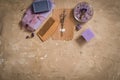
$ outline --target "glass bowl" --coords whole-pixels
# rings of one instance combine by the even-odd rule
[[[94,11],[93,10],[92,6],[86,2],[81,2],[79,3],[75,6],[75,7],[73,11],[74,17],[78,22],[84,23],[90,20],[93,16]]]

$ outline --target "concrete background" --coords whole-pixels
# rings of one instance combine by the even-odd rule
[[[50,39],[45,42],[41,42],[37,36],[36,34],[35,37],[31,39],[25,39],[25,38],[29,33],[25,32],[25,31],[20,29],[19,23],[26,9],[32,2],[32,0],[0,0],[0,80],[120,80],[120,0],[54,0],[54,1],[56,5],[55,9],[62,8],[66,8],[70,9],[74,7],[78,2],[85,1],[89,2],[92,5],[94,9],[94,15],[93,17],[89,22],[84,25],[82,29],[78,32],[75,31],[73,40],[69,41],[55,41],[51,39]],[[86,28],[91,28],[95,34],[95,38],[93,39],[89,42],[84,42],[84,40],[80,39],[81,34]]]

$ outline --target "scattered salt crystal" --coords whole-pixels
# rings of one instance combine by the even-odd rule
[[[42,60],[46,58],[47,58],[47,54],[44,55],[44,56],[40,58]]]
[[[58,44],[59,43],[56,43],[56,47]]]
[[[56,63],[58,60],[58,58],[56,58]]]
[[[73,62],[73,65],[77,64],[75,63],[77,62]]]
[[[43,57],[39,58],[42,60],[45,58]]]
[[[0,63],[1,65],[4,61],[4,59],[0,59]]]
[[[47,56],[47,54],[45,54],[44,58],[48,57]]]
[[[96,56],[93,57],[96,58]]]
[[[66,40],[63,41],[66,42]]]

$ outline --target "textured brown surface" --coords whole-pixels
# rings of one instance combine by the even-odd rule
[[[25,32],[24,30],[20,30],[19,22],[26,8],[31,4],[32,0],[0,0],[0,54],[0,80],[120,80],[120,0],[54,0],[56,5],[56,8],[66,8],[70,9],[74,7],[78,2],[82,1],[86,1],[90,3],[93,7],[95,12],[93,17],[89,22],[84,25],[83,24],[83,28],[78,32],[75,32],[74,35],[73,40],[69,41],[56,41],[50,39],[42,43],[36,34],[35,37],[31,39],[25,39],[25,38],[29,33]],[[87,43],[83,40],[79,38],[82,32],[88,27],[92,29],[95,34],[95,38],[91,40],[91,41]]]
[[[60,16],[63,12],[64,9],[55,9],[53,12],[52,16],[55,20],[59,21],[58,29],[56,31],[52,38],[54,40],[67,40],[65,41],[72,40],[73,39],[74,33],[75,29],[74,31],[75,26],[75,22],[73,20],[72,9],[65,9],[66,13],[65,11],[65,15],[66,15],[63,28],[65,29],[65,32],[63,32],[63,36],[61,36],[61,33],[60,28],[61,30]]]

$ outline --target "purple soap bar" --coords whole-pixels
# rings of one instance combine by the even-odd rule
[[[95,36],[93,32],[89,29],[85,30],[82,34],[82,37],[88,42],[89,41]]]
[[[40,0],[42,1],[37,1],[33,2],[32,7],[33,5],[33,12],[35,13],[48,12],[51,8],[51,2],[47,0]]]

